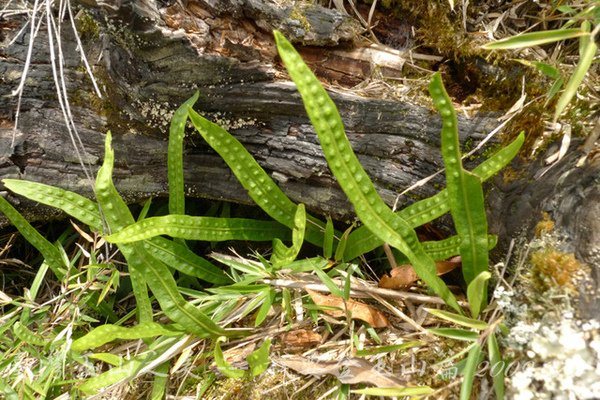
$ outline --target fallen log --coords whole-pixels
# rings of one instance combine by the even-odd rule
[[[352,209],[328,170],[317,140],[294,86],[286,77],[276,55],[271,29],[277,28],[289,34],[291,38],[311,45],[305,51],[315,59],[315,46],[331,46],[319,48],[322,60],[315,64],[317,73],[335,80],[349,82],[364,78],[373,54],[394,54],[394,50],[358,46],[350,51],[341,42],[351,43],[358,36],[355,21],[334,11],[317,6],[302,11],[314,30],[303,32],[294,20],[284,18],[294,10],[269,2],[247,1],[246,8],[225,2],[190,2],[186,9],[159,8],[155,1],[139,1],[128,7],[101,9],[83,7],[78,19],[85,50],[90,60],[100,60],[93,65],[104,97],[96,98],[89,79],[80,66],[75,37],[65,21],[61,36],[65,65],[64,75],[69,94],[75,126],[85,150],[82,158],[93,174],[102,160],[104,135],[109,129],[113,131],[116,156],[115,178],[117,187],[130,203],[167,194],[166,143],[170,114],[197,89],[202,94],[195,108],[209,118],[229,129],[247,148],[293,200],[305,203],[312,211],[339,219],[352,219]],[[439,146],[440,119],[432,109],[415,104],[393,100],[360,97],[349,90],[332,90],[331,94],[340,109],[350,139],[362,163],[389,204],[393,204],[397,193],[442,168]],[[91,195],[91,185],[76,154],[57,99],[47,48],[47,31],[40,30],[33,50],[28,82],[23,95],[17,133],[10,128],[1,129],[0,177],[28,179]],[[223,162],[197,136],[189,135],[184,154],[186,188],[190,196],[250,203],[250,199]],[[25,33],[22,39],[4,48],[0,68],[5,79],[0,83],[0,92],[7,94],[17,86],[27,52],[29,39]],[[488,114],[471,118],[459,117],[463,140],[479,140],[497,124]],[[436,193],[434,186],[444,185],[441,175],[429,184],[415,189],[410,197],[400,197],[399,206]],[[22,209],[31,219],[47,218],[47,210],[24,202]],[[11,126],[16,99],[11,98],[0,107],[6,125]],[[310,19],[317,11],[328,18]],[[385,68],[393,68],[393,63],[388,56]],[[106,15],[111,17],[104,23],[99,22]]]

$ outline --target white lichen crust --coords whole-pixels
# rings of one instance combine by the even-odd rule
[[[507,397],[519,400],[548,399],[600,399],[600,322],[596,320],[583,320],[577,317],[577,305],[573,294],[560,285],[542,292],[534,286],[530,271],[532,267],[525,262],[517,272],[516,283],[510,290],[500,286],[494,293],[497,306],[504,311],[510,331],[504,342],[507,355],[515,359],[512,371],[507,372]],[[533,249],[545,246],[556,246],[557,242],[550,236],[545,235],[542,239],[531,243],[525,248]]]

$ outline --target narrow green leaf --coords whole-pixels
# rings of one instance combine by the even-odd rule
[[[546,102],[545,100],[544,106],[548,106],[547,105],[561,89],[564,83],[564,81],[562,77],[558,79],[557,79],[550,88],[547,92],[545,98],[546,96]]]
[[[269,284],[255,284],[245,285],[240,283],[236,283],[228,286],[222,286],[213,288],[205,289],[212,293],[232,293],[238,295],[245,294],[249,294],[263,292],[271,288]]]
[[[95,189],[96,198],[102,211],[109,231],[117,231],[126,226],[135,223],[134,219],[126,204],[117,191],[112,180],[112,176],[114,161],[114,152],[111,145],[112,139],[112,133],[108,131],[105,140],[105,152],[103,164],[97,173]],[[152,321],[153,317],[152,305],[148,294],[147,287],[144,275],[141,271],[130,271],[130,278],[137,305],[136,310],[138,317],[138,322],[143,323]],[[127,257],[122,248],[122,252]]]
[[[292,229],[292,246],[289,248],[283,244],[281,240],[277,238],[273,240],[273,253],[270,260],[274,268],[278,269],[294,261],[301,249],[303,243],[306,226],[306,214],[304,204],[299,204],[296,211],[294,221],[294,226]]]
[[[193,96],[181,105],[175,112],[171,120],[170,126],[168,148],[168,174],[169,196],[169,214],[185,214],[185,199],[183,169],[183,141],[185,134],[185,127],[188,117],[188,108],[194,105],[199,97],[199,93],[197,91]]]
[[[124,359],[120,356],[115,354],[109,353],[92,353],[86,355],[88,358],[101,361],[110,365],[115,366],[120,366],[124,364]]]
[[[481,310],[483,310],[487,305],[487,282],[491,277],[490,272],[484,271],[479,274],[468,286],[467,291],[468,300],[471,311],[471,316],[476,319],[479,315]]]
[[[421,386],[417,387],[374,387],[361,389],[351,390],[351,393],[374,396],[394,397],[411,396],[416,396],[427,395],[432,393],[435,391],[433,389],[427,386]]]
[[[232,274],[238,273],[238,271],[249,275],[261,277],[266,277],[270,276],[270,275],[263,265],[257,262],[227,255],[214,253],[210,256],[219,262],[224,264],[228,266],[232,269]]]
[[[435,309],[425,309],[430,313],[438,317],[443,319],[466,327],[475,329],[479,330],[483,330],[488,328],[488,324],[483,321],[478,320],[466,317],[465,316],[441,310]]]
[[[332,257],[333,253],[334,234],[335,234],[334,230],[334,226],[331,217],[327,217],[326,225],[325,230],[324,236],[323,251],[324,258],[329,259]]]
[[[294,312],[293,313],[292,302],[291,293],[289,289],[283,287],[281,293],[282,297],[281,302],[283,312],[288,323],[293,323],[292,319]]]
[[[103,302],[105,298],[112,289],[116,290],[117,289],[120,276],[120,272],[117,269],[113,270],[109,279],[105,282],[102,290],[98,296],[98,298],[95,303],[98,305]]]
[[[531,47],[584,36],[586,33],[580,29],[559,29],[555,30],[547,30],[536,32],[525,33],[489,43],[484,45],[483,48],[489,50],[495,50],[518,49]]]
[[[250,374],[253,378],[257,376],[264,372],[268,367],[270,363],[270,357],[271,339],[267,338],[258,349],[252,352],[247,358]]]
[[[143,246],[150,255],[173,268],[187,275],[196,277],[207,282],[220,285],[223,284],[231,283],[231,279],[219,268],[204,258],[197,255],[191,251],[186,246],[161,237],[155,237],[144,242]]]
[[[64,277],[66,265],[64,263],[60,251],[50,242],[45,238],[33,227],[28,222],[4,197],[0,196],[0,210],[17,229],[26,240],[41,253],[49,267],[59,280]]]
[[[101,325],[91,331],[82,337],[72,342],[71,350],[79,352],[99,347],[116,339],[129,340],[144,339],[159,336],[180,336],[183,334],[180,330],[173,326],[160,324],[153,322],[145,322],[128,328],[110,324]]]
[[[356,157],[346,136],[341,118],[334,103],[318,80],[293,47],[280,32],[274,31],[279,53],[290,76],[295,83],[302,97],[306,111],[318,136],[329,166],[346,195],[354,207],[358,217],[376,236],[398,249],[408,257],[418,274],[441,298],[458,311],[462,312],[455,298],[443,281],[437,276],[435,263],[424,251],[415,232],[406,221],[394,213],[385,203],[377,193],[373,184]]]
[[[103,373],[87,379],[83,384],[78,387],[79,390],[87,395],[96,395],[100,389],[128,379],[133,379],[139,370],[143,367],[144,363],[141,361],[135,359],[126,362],[122,366],[114,367]]]
[[[488,259],[487,220],[485,209],[483,190],[480,178],[473,174],[463,169],[461,159],[457,117],[451,101],[443,85],[441,75],[437,73],[432,76],[429,91],[434,103],[442,118],[442,154],[444,161],[450,210],[456,230],[461,240],[460,251],[463,275],[468,285],[480,272],[488,270]]]
[[[69,215],[79,220],[97,231],[101,231],[102,227],[102,221],[97,204],[91,200],[76,193],[59,188],[35,182],[22,180],[10,179],[4,179],[3,182],[6,187],[15,193],[19,194],[32,200],[46,205],[60,209]]]
[[[563,13],[568,14],[575,14],[577,11],[573,8],[569,6],[565,5],[561,5],[557,7],[557,10]]]
[[[235,379],[240,379],[244,377],[246,371],[232,367],[231,364],[225,361],[220,345],[223,338],[219,338],[216,342],[215,346],[214,355],[215,362],[218,369],[222,374],[230,378]]]
[[[152,386],[152,391],[150,395],[150,400],[163,400],[165,397],[169,375],[170,362],[167,361],[157,366],[154,372],[154,376]]]
[[[479,333],[467,330],[452,328],[431,328],[427,330],[434,334],[439,336],[446,337],[458,340],[469,341],[475,341],[479,339]]]
[[[344,294],[337,284],[322,270],[318,268],[314,270],[318,277],[321,281],[329,290],[331,294],[337,297],[344,298]]]
[[[145,276],[142,270],[130,267],[128,270],[132,288],[132,292],[137,304],[136,311],[138,322],[145,323],[153,321],[153,312],[150,298],[148,292],[148,287]]]
[[[213,241],[240,240],[267,241],[271,240],[275,237],[289,238],[289,230],[285,226],[273,221],[262,221],[251,219],[233,218],[199,217],[183,215],[167,215],[156,217],[151,217],[130,225],[111,235],[104,237],[108,241],[114,243],[129,243],[147,239],[160,235],[164,235],[191,240]]]
[[[198,114],[193,109],[189,108],[189,116],[194,126],[208,144],[222,157],[254,202],[275,220],[293,230],[297,205],[290,200],[239,141],[221,127],[209,121]],[[325,226],[323,222],[307,214],[307,219],[311,222],[307,224],[306,240],[318,246],[322,245],[324,240],[323,233]]]
[[[347,302],[350,298],[350,294],[353,274],[355,273],[357,266],[356,264],[348,264],[348,268],[346,270],[346,277],[342,276],[342,277],[344,284],[343,293],[343,297]],[[345,265],[343,264],[339,265],[340,269]]]
[[[264,291],[264,299],[256,315],[255,322],[255,328],[261,325],[267,317],[272,305],[275,298],[276,292],[271,288],[266,288]]]
[[[13,326],[13,332],[17,338],[26,343],[31,345],[43,347],[52,340],[47,339],[42,336],[41,335],[30,330],[24,325],[20,321],[16,321]]]
[[[46,275],[49,269],[47,262],[43,262],[38,269],[29,289],[29,297],[33,302],[38,297],[39,291],[41,287],[44,282]],[[28,307],[24,307],[21,316],[20,320],[23,325],[28,325],[32,310]]]
[[[525,65],[533,67],[548,77],[552,79],[557,79],[561,77],[559,69],[549,64],[541,62],[531,62],[527,60],[516,60]]]
[[[317,269],[324,269],[330,264],[330,260],[319,257],[297,260],[292,263],[287,265],[285,269],[294,273],[303,272],[311,272]]]
[[[475,376],[477,369],[481,352],[481,344],[476,344],[471,350],[468,355],[463,374],[464,375],[462,385],[461,384],[460,400],[469,400],[471,393]]]
[[[460,255],[460,246],[461,242],[459,236],[455,235],[443,240],[421,242],[427,254],[435,260],[445,260],[456,255]],[[497,242],[497,236],[493,235],[488,235],[488,244],[487,249],[490,250],[496,246]]]
[[[564,91],[557,102],[553,120],[553,122],[556,122],[566,107],[574,97],[593,61],[597,51],[598,47],[594,39],[592,41],[590,34],[586,32],[586,34],[580,38],[580,56],[579,61],[574,71],[566,85]]]
[[[503,400],[505,396],[505,385],[504,381],[505,375],[505,363],[502,358],[495,333],[491,333],[487,341],[490,364],[490,374],[492,377],[494,389],[496,395],[496,399]]]
[[[417,202],[397,212],[397,213],[409,223],[411,227],[415,228],[431,221],[441,216],[449,211],[448,193],[446,188],[440,192],[429,198]],[[524,142],[525,137],[522,131],[517,138],[507,146],[498,151],[488,159],[483,162],[474,169],[472,173],[479,177],[483,182],[493,176],[511,161],[518,153]],[[383,241],[369,231],[366,226],[361,226],[353,231],[348,238],[348,244],[345,249],[344,255],[344,259],[348,261],[368,252],[382,245]]]
[[[375,346],[356,351],[355,354],[356,357],[363,357],[372,356],[378,354],[394,352],[398,351],[402,351],[419,346],[423,344],[423,342],[415,341],[411,341],[405,343],[394,345]]]
[[[150,209],[152,202],[152,198],[148,198],[144,203],[143,207],[138,216],[137,221],[141,221],[141,220],[145,219]]]
[[[350,235],[354,228],[354,225],[352,225],[346,229],[342,235],[339,242],[335,253],[334,258],[336,262],[344,261],[345,259],[345,252],[347,247],[349,235]]]

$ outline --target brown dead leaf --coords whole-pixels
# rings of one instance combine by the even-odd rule
[[[462,262],[460,256],[456,256],[444,261],[436,261],[436,267],[438,276],[443,275],[455,269],[460,266],[461,266]]]
[[[382,276],[378,284],[380,288],[396,289],[401,288],[408,286],[414,282],[418,279],[418,277],[411,264],[407,264],[396,267],[389,271],[389,275]]]
[[[317,332],[307,329],[296,329],[285,333],[282,336],[281,343],[282,347],[284,347],[286,351],[296,352],[301,351],[318,346],[322,340],[322,335]]]
[[[280,365],[291,369],[301,374],[306,375],[322,376],[326,374],[335,376],[341,383],[348,384],[355,384],[364,383],[378,387],[385,387],[400,386],[407,383],[390,374],[381,370],[371,363],[364,359],[360,358],[346,358],[339,361],[323,362],[317,362],[301,356],[286,356],[285,358],[281,357],[273,357],[273,361]]]
[[[382,276],[379,282],[378,286],[382,288],[395,289],[405,288],[419,279],[411,264],[405,264],[392,269],[389,273],[389,275]],[[451,271],[461,265],[461,259],[459,255],[446,261],[436,261],[437,276],[442,275]]]
[[[314,303],[320,306],[339,308],[341,310],[324,310],[325,313],[336,318],[346,316],[346,312],[343,310],[347,309],[351,314],[351,319],[359,319],[368,323],[375,328],[383,328],[389,326],[389,322],[383,313],[364,303],[351,299],[347,300],[345,304],[343,299],[332,295],[325,295],[309,289],[306,289]]]

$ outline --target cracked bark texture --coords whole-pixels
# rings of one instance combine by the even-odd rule
[[[352,208],[329,172],[299,97],[279,63],[271,31],[279,28],[297,47],[328,88],[361,84],[377,68],[394,77],[402,68],[402,51],[361,42],[359,23],[345,14],[315,5],[268,0],[193,0],[167,3],[161,0],[106,1],[82,0],[77,4],[77,23],[86,54],[92,64],[104,98],[94,96],[90,80],[82,67],[74,35],[68,23],[62,24],[61,38],[65,59],[64,72],[76,127],[87,152],[82,156],[94,174],[102,161],[105,132],[111,129],[116,153],[115,183],[129,203],[167,194],[166,156],[169,114],[197,89],[202,94],[195,110],[230,129],[294,201],[305,203],[311,211],[339,219],[353,219]],[[91,185],[77,159],[58,103],[51,70],[47,32],[40,28],[22,101],[18,132],[12,129],[17,99],[6,95],[17,87],[27,52],[29,30],[8,47],[9,41],[26,22],[26,18],[13,17],[4,37],[0,37],[0,92],[5,96],[0,105],[0,178],[26,178],[91,196]],[[349,138],[359,158],[386,202],[393,205],[397,193],[442,168],[439,146],[440,119],[432,109],[394,99],[360,97],[345,90],[329,91],[341,112]],[[505,242],[523,229],[531,231],[542,210],[549,211],[565,238],[566,247],[592,266],[595,282],[599,282],[599,161],[592,158],[581,168],[574,167],[580,153],[573,151],[543,177],[535,177],[540,165],[523,166],[523,178],[507,186],[498,178],[488,198],[491,205],[491,229]],[[196,136],[188,135],[184,152],[185,185],[189,196],[249,203],[249,197],[219,157]],[[499,124],[492,115],[481,114],[472,118],[458,117],[462,141],[479,140]],[[45,220],[60,216],[54,211],[8,194],[9,199],[31,220]],[[444,183],[442,174],[398,200],[400,207],[437,192]],[[452,230],[449,218],[442,218],[436,226],[446,232]],[[0,228],[8,222],[0,216]],[[591,296],[593,306],[599,296]]]
[[[278,61],[271,29],[280,29],[296,42],[307,46],[311,55],[320,45],[322,62],[316,65],[317,73],[339,81],[357,82],[365,77],[362,68],[370,68],[366,61],[357,61],[344,71],[339,58],[348,55],[360,29],[354,20],[335,11],[316,6],[305,6],[300,10],[268,1],[203,1],[162,8],[152,0],[145,0],[108,7],[83,6],[79,18],[82,40],[89,60],[99,60],[94,67],[104,97],[98,100],[92,92],[90,81],[80,64],[73,34],[66,23],[61,34],[66,60],[65,75],[77,128],[87,152],[83,157],[95,171],[101,164],[105,131],[112,129],[116,154],[115,180],[118,188],[130,202],[166,194],[166,142],[170,113],[197,89],[202,95],[195,108],[209,118],[227,127],[271,174],[291,198],[306,205],[314,211],[341,219],[352,218],[352,209],[327,168],[315,135],[293,84],[288,81]],[[440,120],[434,111],[412,104],[389,100],[359,97],[346,91],[331,91],[343,117],[348,135],[364,166],[376,182],[381,194],[390,205],[398,192],[442,167],[439,149]],[[42,29],[38,35],[21,109],[19,128],[12,148],[13,129],[1,130],[0,176],[33,180],[91,195],[91,189],[74,152],[56,97],[47,47],[47,33]],[[185,182],[189,195],[247,203],[250,199],[218,156],[204,145],[199,136],[189,135],[185,150]],[[7,94],[17,86],[25,57],[29,38],[26,33],[18,42],[2,49],[0,91]],[[464,139],[481,139],[496,123],[493,118],[484,115],[471,119],[461,117],[460,126]],[[14,97],[0,106],[4,121],[9,122],[16,106]],[[436,193],[432,184],[413,191],[415,198]],[[25,210],[30,218],[45,217],[26,205]],[[444,184],[440,176],[431,183]],[[400,205],[413,200],[401,198]]]

